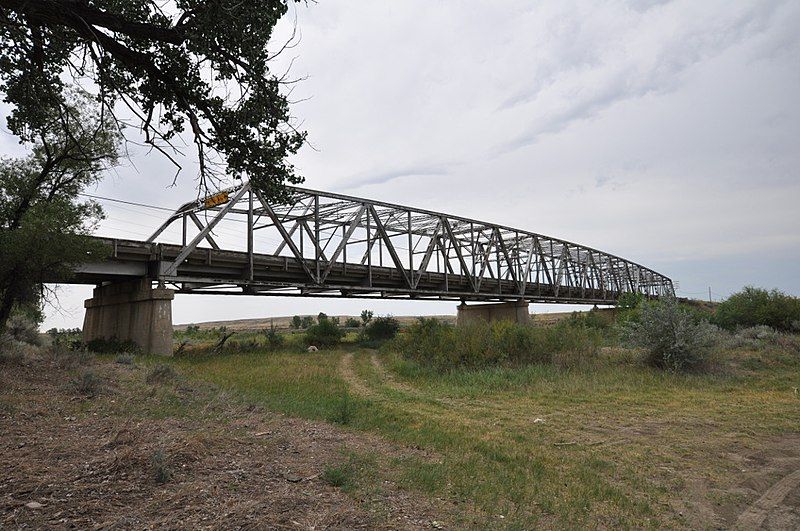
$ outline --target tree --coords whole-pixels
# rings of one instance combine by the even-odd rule
[[[793,297],[775,289],[768,291],[764,289],[747,286],[739,292],[732,295],[718,306],[712,318],[712,322],[723,328],[730,330],[761,325],[768,326],[781,331],[800,331],[800,298]]]
[[[238,178],[244,175],[269,196],[280,196],[283,182],[302,182],[285,158],[298,150],[306,136],[290,123],[289,102],[283,89],[295,81],[270,71],[270,62],[281,52],[295,44],[294,36],[273,54],[266,49],[276,23],[289,9],[284,0],[250,0],[244,3],[221,0],[175,0],[167,3],[154,0],[0,0],[0,90],[12,108],[7,127],[25,143],[34,143],[52,124],[51,116],[65,112],[70,84],[93,86],[95,113],[121,121],[114,113],[117,107],[125,107],[145,136],[145,142],[168,157],[181,170],[173,155],[180,152],[173,140],[185,130],[191,135],[200,167],[200,180],[203,187],[226,174]],[[73,135],[74,122],[64,121],[65,136]]]
[[[373,311],[369,310],[363,310],[361,313],[361,319],[363,323],[364,327],[365,326],[372,320],[374,314]]]
[[[87,237],[103,213],[96,203],[76,200],[80,191],[99,180],[103,171],[117,163],[121,138],[116,124],[106,115],[97,113],[90,97],[84,93],[69,92],[66,97],[64,106],[40,118],[51,127],[43,127],[39,132],[30,155],[22,158],[0,160],[0,248],[2,252],[0,262],[0,327],[4,326],[13,309],[22,305],[39,305],[44,282],[52,282],[68,278],[74,265],[99,256],[103,249]]]
[[[302,319],[300,316],[296,315],[294,316],[293,316],[290,324],[291,328],[297,329],[301,328],[302,324]]]

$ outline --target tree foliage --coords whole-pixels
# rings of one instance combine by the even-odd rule
[[[70,93],[63,107],[46,116],[49,126],[40,130],[29,157],[0,160],[0,247],[2,254],[0,261],[0,327],[5,323],[15,306],[37,303],[44,282],[56,282],[69,276],[74,265],[102,252],[87,236],[102,214],[98,204],[77,200],[78,193],[87,186],[98,181],[103,171],[116,163],[119,155],[120,136],[117,126],[106,116],[97,114],[87,94]]]
[[[800,299],[786,294],[778,290],[767,291],[767,290],[748,286],[741,291],[732,295],[718,306],[712,318],[712,322],[723,328],[731,330],[738,328],[744,328],[763,325],[784,331],[800,331]]]
[[[246,176],[269,195],[280,195],[283,182],[297,183],[301,181],[285,158],[299,149],[306,136],[290,124],[289,103],[282,87],[294,82],[269,70],[272,59],[285,48],[293,46],[293,39],[272,55],[267,49],[275,24],[288,11],[287,3],[281,0],[251,0],[243,3],[223,0],[124,0],[0,0],[0,90],[12,108],[7,127],[24,142],[36,142],[52,123],[52,116],[68,106],[69,86],[76,83],[93,88],[95,106],[110,117],[118,107],[126,107],[145,136],[145,141],[175,162],[175,137],[186,130],[195,144],[203,184],[225,174],[236,177]],[[73,122],[62,122],[60,126],[71,127]]]

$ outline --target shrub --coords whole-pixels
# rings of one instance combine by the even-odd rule
[[[131,340],[122,340],[115,338],[97,338],[86,343],[86,347],[89,351],[97,353],[106,353],[110,354],[119,353],[135,354],[140,353],[141,350],[139,346]]]
[[[711,322],[723,328],[730,330],[743,327],[750,327],[762,325],[783,331],[792,331],[794,323],[800,320],[800,299],[788,295],[778,290],[769,291],[752,287],[746,287],[741,291],[732,295],[718,306]]]
[[[171,366],[164,364],[160,364],[151,368],[146,375],[146,383],[151,384],[163,384],[174,380],[177,376],[177,374]]]
[[[478,321],[454,327],[434,319],[420,318],[418,322],[408,328],[398,341],[398,348],[405,357],[441,370],[456,368],[478,368],[495,365],[515,365],[550,362],[555,353],[571,351],[580,356],[590,356],[596,353],[600,337],[599,332],[591,328],[571,325],[568,321],[553,327],[537,327],[504,321],[488,322]]]
[[[350,461],[336,466],[326,466],[322,474],[322,479],[331,486],[339,488],[346,492],[348,492],[354,489],[356,482],[354,466]]]
[[[308,344],[319,346],[333,346],[339,343],[345,332],[334,322],[326,318],[327,319],[321,319],[319,323],[309,327],[306,332],[305,337]]]
[[[28,343],[16,340],[9,335],[4,335],[0,340],[0,364],[18,364],[22,362],[29,356],[33,354],[38,350],[35,346]]]
[[[134,365],[134,357],[130,354],[122,353],[117,356],[115,360],[116,364],[127,365]]]
[[[76,390],[81,394],[88,397],[94,397],[100,392],[102,385],[102,381],[100,377],[96,375],[93,371],[88,370],[83,372],[82,372],[74,382]]]
[[[345,324],[344,326],[348,328],[356,328],[360,327],[361,323],[356,319],[352,317],[350,317],[346,319]]]
[[[364,328],[363,333],[367,340],[372,341],[383,341],[391,339],[395,337],[400,327],[398,321],[394,318],[390,316],[378,317],[370,321]]]
[[[264,332],[268,346],[271,350],[275,350],[283,346],[285,339],[283,335],[277,332],[274,328],[270,328]]]
[[[640,308],[639,321],[625,323],[625,336],[631,344],[645,349],[648,363],[656,367],[676,371],[685,371],[701,367],[707,359],[708,353],[717,342],[719,337],[717,328],[703,320],[698,320],[686,309],[681,307],[675,298],[643,303]]]
[[[172,474],[163,451],[159,449],[154,452],[151,458],[151,464],[155,481],[159,484],[164,484],[170,481]]]
[[[372,319],[374,314],[373,311],[369,310],[363,310],[360,315],[362,321],[364,326],[366,326]]]
[[[354,408],[348,393],[344,393],[338,402],[335,410],[328,420],[341,425],[349,425],[353,419],[354,413]]]
[[[38,346],[42,345],[38,330],[37,324],[32,320],[21,314],[15,314],[8,318],[6,325],[6,334],[17,341],[31,345]]]

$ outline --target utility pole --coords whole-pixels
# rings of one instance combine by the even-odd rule
[[[712,299],[712,294],[710,285],[708,289],[709,297],[709,302],[713,302]]]

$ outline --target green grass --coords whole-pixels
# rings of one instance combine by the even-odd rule
[[[702,477],[722,488],[736,480],[736,468],[721,456],[730,445],[755,449],[768,437],[796,431],[800,398],[792,389],[800,384],[800,354],[767,349],[757,353],[731,353],[734,367],[714,374],[691,375],[667,373],[642,366],[628,351],[608,351],[590,363],[569,368],[546,365],[437,372],[384,352],[378,355],[388,373],[377,371],[370,351],[354,350],[349,382],[342,371],[343,351],[250,353],[193,357],[171,361],[188,377],[213,383],[253,403],[291,415],[336,422],[349,429],[378,434],[389,441],[425,450],[430,458],[388,455],[394,480],[406,488],[477,509],[477,522],[464,515],[463,526],[670,527],[682,524],[668,503],[681,497],[687,478]],[[355,488],[358,467],[346,460],[325,469],[324,480],[345,490]]]

